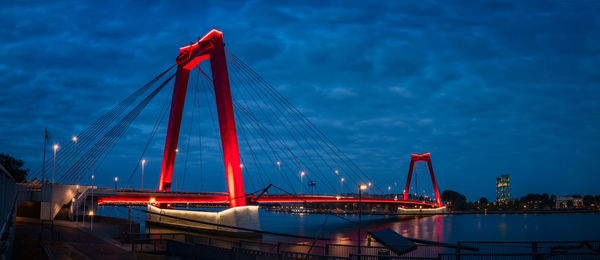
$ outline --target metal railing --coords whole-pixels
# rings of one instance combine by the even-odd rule
[[[9,259],[11,258],[15,226],[17,195],[18,187],[13,177],[0,165],[0,259],[4,258]]]
[[[200,236],[184,233],[140,233],[126,235],[122,242],[132,244],[132,251],[166,252],[168,240],[186,244],[190,247],[196,246],[204,248],[216,248],[213,250],[233,250],[233,254],[248,254],[260,256],[278,256],[282,259],[345,259],[368,260],[382,259],[389,260],[412,259],[517,259],[544,259],[550,257],[554,259],[576,258],[580,256],[584,259],[600,259],[600,241],[575,241],[513,242],[459,242],[454,248],[437,245],[425,245],[419,244],[415,250],[399,255],[383,246],[361,246],[361,254],[358,254],[358,245],[329,244],[312,247],[306,244],[298,244],[281,242],[273,243],[244,240],[232,240]],[[465,250],[465,248],[476,248],[480,251]]]

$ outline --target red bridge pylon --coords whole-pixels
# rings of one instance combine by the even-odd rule
[[[195,43],[180,48],[180,53],[176,60],[177,64],[177,71],[169,119],[158,191],[166,191],[170,190],[178,140],[184,104],[190,71],[204,60],[210,60],[213,84],[215,94],[220,134],[223,152],[227,185],[229,194],[230,207],[246,206],[246,202],[238,145],[234,114],[222,32],[214,29]]]
[[[441,208],[441,201],[434,173],[432,166],[431,160],[430,153],[418,155],[419,154],[412,154],[411,159],[408,175],[407,181],[404,192],[403,200],[408,200],[408,194],[412,175],[414,168],[415,162],[423,161],[427,163],[431,178],[436,198],[436,205]]]

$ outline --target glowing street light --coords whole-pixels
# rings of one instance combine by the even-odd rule
[[[115,193],[117,189],[117,187],[118,177],[116,177],[114,178],[115,184]]]
[[[91,195],[91,206],[90,204],[91,209],[89,213],[90,217],[91,215],[90,226],[91,230],[93,230],[93,217],[94,211],[93,213],[94,205],[94,179],[95,177],[93,172],[91,176],[92,181],[92,185],[91,190],[92,188]]]
[[[52,183],[56,182],[55,181],[55,171],[56,157],[56,153],[59,148],[59,145],[58,144],[54,144],[53,147],[53,174]]]
[[[278,167],[278,187],[281,187],[281,163],[282,162],[278,161],[276,163]]]
[[[343,194],[343,183],[345,179],[346,178],[341,177],[340,180],[340,185],[341,189],[339,190],[341,190],[340,194]]]
[[[302,178],[305,174],[305,172],[303,171],[301,171],[300,178],[300,194],[302,194]]]
[[[90,210],[88,214],[89,214],[90,218],[90,230],[93,231],[93,221],[94,211],[92,210]]]
[[[177,190],[178,185],[178,181],[176,173],[177,167],[176,161],[174,164],[175,164],[173,168],[174,174],[173,172],[173,177],[175,180],[175,190]],[[178,154],[179,150],[177,147],[175,150],[176,154]]]
[[[142,159],[141,164],[142,164],[141,183],[141,188],[143,191],[143,187],[144,173],[144,168],[146,161],[145,159]]]
[[[358,184],[359,194],[359,218],[358,237],[358,252],[359,256],[361,253],[361,245],[360,241],[361,237],[361,233],[362,215],[362,191],[367,189],[368,187],[367,185],[361,184],[359,186]]]
[[[242,168],[244,167],[244,164],[240,164],[239,167]]]
[[[75,145],[74,154],[74,163],[73,170],[75,173],[76,167],[77,159],[76,161],[77,155],[77,148],[78,140],[77,136],[73,136],[72,138],[72,142],[73,141]]]

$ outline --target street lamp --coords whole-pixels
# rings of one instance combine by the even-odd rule
[[[74,174],[76,169],[76,165],[77,159],[76,161],[77,151],[78,138],[75,136],[73,136],[72,138],[72,142],[73,141],[75,145],[74,154],[74,161],[73,172]]]
[[[90,207],[91,209],[89,213],[89,214],[91,217],[91,223],[90,227],[92,231],[93,229],[93,217],[94,211],[93,213],[94,205],[94,176],[93,172],[91,176],[92,181],[92,185],[91,190],[92,188],[91,197],[91,203]]]
[[[115,193],[117,189],[117,187],[118,177],[116,177],[114,178],[115,184]]]
[[[93,210],[90,210],[89,213],[89,215],[91,219],[90,226],[90,230],[93,231],[93,218],[94,214]]]
[[[305,172],[303,171],[301,171],[300,180],[300,194],[302,194],[302,178],[305,174]]]
[[[146,161],[144,158],[141,162],[142,164],[142,169],[141,184],[141,188],[143,191],[143,187],[144,173],[144,168]]]
[[[173,169],[174,167],[174,172],[173,176],[175,179],[175,190],[177,190],[178,182],[177,176],[176,174],[177,164],[176,166],[176,161],[175,161],[174,165]],[[179,150],[177,147],[175,150],[176,154],[178,154]]]
[[[345,179],[346,178],[341,177],[343,178],[340,178],[340,184],[341,190],[340,194],[343,194],[343,183]]]
[[[56,157],[56,153],[59,148],[59,145],[58,144],[54,144],[53,147],[53,175],[52,182],[54,185],[55,179],[55,171]]]
[[[79,222],[78,223],[79,209],[79,204],[78,207],[73,210],[77,213],[75,213],[76,221],[77,225]],[[76,196],[79,196],[79,185],[76,185]]]
[[[358,184],[359,194],[359,218],[358,237],[358,253],[360,256],[361,252],[361,234],[362,216],[362,191],[367,189],[368,186],[363,184],[359,185]]]
[[[391,197],[391,186],[388,186],[388,195],[389,193]]]
[[[281,178],[280,179],[281,175],[281,163],[282,162],[278,161],[276,163],[278,167],[278,186],[280,189],[281,185],[281,180],[280,182]]]

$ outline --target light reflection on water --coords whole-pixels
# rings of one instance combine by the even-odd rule
[[[600,213],[580,213],[576,214],[484,214],[442,215],[421,217],[409,216],[362,216],[361,238],[365,239],[367,231],[390,228],[404,236],[442,242],[471,241],[509,241],[542,240],[548,241],[557,240],[600,240]],[[259,214],[260,218],[261,230],[313,237],[318,235],[332,239],[326,243],[356,244],[358,227],[358,216],[342,215],[346,220],[332,215],[308,214],[296,214],[273,212],[261,210]],[[127,218],[127,208],[107,207],[99,207],[99,214]],[[298,242],[299,239],[265,235],[262,240],[269,242]],[[132,210],[133,220],[138,221],[137,217],[139,213],[139,220],[142,230],[146,231],[144,213]],[[168,229],[152,227],[152,232],[174,232]]]

